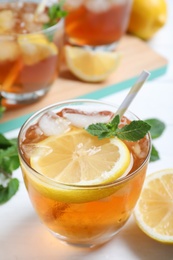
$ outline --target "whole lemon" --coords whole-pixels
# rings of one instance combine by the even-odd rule
[[[128,28],[128,32],[133,34],[143,39],[143,40],[147,40],[151,38],[159,29],[165,25],[167,18],[167,5],[166,0],[133,0],[133,3]]]

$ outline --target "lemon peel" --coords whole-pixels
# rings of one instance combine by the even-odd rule
[[[144,233],[155,240],[164,243],[168,243],[173,244],[173,220],[172,216],[173,212],[173,169],[163,169],[163,170],[155,172],[147,176],[144,185],[141,195],[137,204],[134,211],[134,216],[137,224]]]
[[[115,71],[119,64],[120,63],[121,55],[119,52],[115,52],[97,51],[87,50],[83,48],[70,46],[69,47],[68,45],[64,47],[65,51],[65,57],[67,66],[71,73],[81,80],[88,82],[99,82],[104,80],[107,79],[110,74],[114,71]]]

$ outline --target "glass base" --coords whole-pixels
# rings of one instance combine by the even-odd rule
[[[11,93],[2,91],[1,94],[2,98],[4,98],[6,104],[15,105],[19,104],[24,105],[22,104],[27,104],[35,102],[39,99],[43,97],[49,91],[50,87],[43,89],[34,92],[21,94]]]
[[[48,231],[56,238],[62,242],[67,245],[69,245],[82,248],[90,248],[99,247],[108,242],[118,233],[119,233],[120,230],[117,231],[110,235],[102,235],[101,237],[97,237],[90,239],[71,239],[58,234],[50,230]]]
[[[115,51],[117,47],[118,43],[119,42],[114,42],[110,44],[100,45],[94,46],[90,45],[86,45],[78,44],[72,40],[68,39],[67,38],[67,42],[72,46],[80,47],[86,49],[86,50],[99,51],[106,51],[110,52],[111,51]]]

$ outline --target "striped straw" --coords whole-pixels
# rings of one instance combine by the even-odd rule
[[[125,112],[128,108],[131,103],[141,88],[150,75],[151,74],[147,71],[142,71],[142,72],[136,82],[132,87],[127,95],[118,109],[115,114],[115,116],[117,115],[121,116],[119,117],[121,118]]]

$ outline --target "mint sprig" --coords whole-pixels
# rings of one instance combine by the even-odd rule
[[[17,139],[7,139],[4,135],[0,134],[0,205],[5,203],[6,202],[11,199],[11,197],[15,195],[19,187],[19,181],[17,178],[13,178],[13,171],[19,168],[19,160],[17,148]]]
[[[55,25],[59,19],[65,17],[67,15],[67,11],[63,10],[63,7],[64,1],[60,1],[59,3],[56,3],[51,6],[48,10],[49,22],[44,24],[43,27],[45,29],[49,28],[50,27]]]
[[[90,133],[90,134],[98,137],[98,139],[109,138],[117,136],[118,138],[122,140],[133,141],[137,141],[141,139],[147,134],[151,127],[147,122],[140,120],[133,121],[129,124],[121,128],[118,127],[120,122],[120,118],[118,114],[117,116],[115,116],[111,122],[107,123],[98,123],[89,125],[86,129],[86,131]]]

